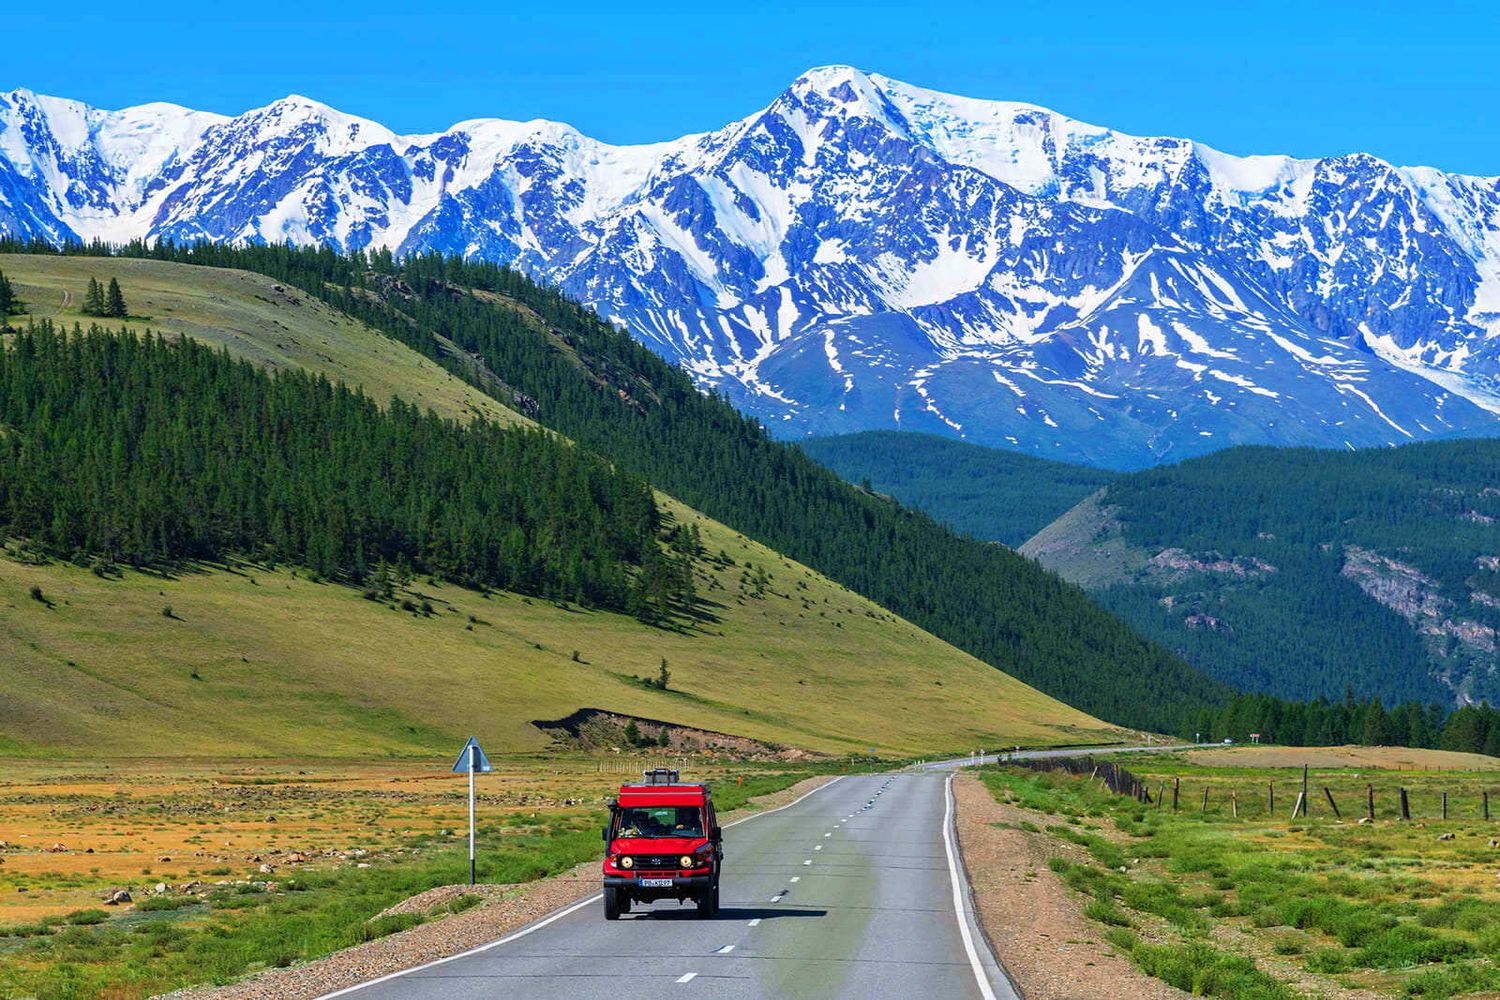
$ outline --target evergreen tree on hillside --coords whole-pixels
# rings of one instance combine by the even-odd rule
[[[297,370],[272,374],[193,342],[76,329],[67,337],[45,322],[19,333],[0,359],[0,531],[64,558],[87,554],[134,565],[163,565],[237,555],[302,564],[326,578],[370,585],[370,597],[390,599],[392,572],[404,585],[415,571],[469,585],[500,588],[601,608],[633,611],[632,596],[641,585],[649,589],[653,621],[666,625],[692,602],[690,567],[661,550],[657,507],[645,481],[554,435],[477,421],[463,426],[395,399],[385,410],[355,390]]]
[[[102,287],[97,280],[91,277],[88,284],[88,288],[81,308],[82,314],[90,316],[105,316],[106,305]]]
[[[4,323],[6,318],[22,310],[20,301],[15,295],[12,284],[2,271],[0,271],[0,324]]]
[[[104,308],[104,315],[114,318],[125,318],[128,314],[127,305],[120,286],[116,278],[111,277],[108,286]]]

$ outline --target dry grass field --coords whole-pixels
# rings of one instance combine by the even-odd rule
[[[0,996],[44,1000],[134,1000],[182,985],[228,982],[256,970],[311,958],[476,904],[480,895],[459,894],[438,912],[376,917],[413,894],[466,881],[467,778],[450,772],[448,754],[421,761],[389,763],[287,759],[221,763],[167,759],[77,763],[6,761],[0,786]],[[494,757],[495,772],[478,777],[478,876],[486,894],[568,869],[597,856],[604,799],[643,767],[669,762],[637,753],[601,759],[574,756]],[[687,776],[714,784],[716,801],[725,812],[809,776],[806,767],[686,761]],[[104,902],[122,889],[127,901]]]

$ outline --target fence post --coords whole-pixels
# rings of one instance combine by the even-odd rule
[[[1209,795],[1210,789],[1206,785],[1203,792],[1203,798],[1200,810],[1200,814],[1206,814],[1206,811],[1209,799]]]
[[[1482,803],[1483,819],[1489,821],[1491,817],[1490,813],[1489,798],[1489,793],[1487,789],[1482,790]]]
[[[1304,811],[1310,811],[1310,803],[1308,799],[1308,765],[1304,763],[1302,779],[1301,794],[1303,804]]]
[[[1335,815],[1336,819],[1342,819],[1341,812],[1328,787],[1324,785],[1323,790],[1328,801]]]
[[[1375,819],[1375,801],[1373,788],[1373,784],[1367,784],[1367,802],[1366,817],[1373,823]]]
[[[1179,805],[1180,782],[1180,778],[1174,777],[1173,784],[1172,811],[1177,813]]]
[[[1274,815],[1275,809],[1275,800],[1274,781],[1270,781],[1268,784],[1267,810],[1268,816]]]
[[[1399,794],[1401,819],[1409,821],[1411,817],[1410,816],[1408,793],[1405,788],[1399,788]]]
[[[1441,793],[1441,806],[1442,814],[1441,818],[1444,820],[1448,820],[1448,794],[1446,790]]]
[[[1230,795],[1232,814],[1232,818],[1237,819],[1238,817],[1237,790],[1231,790]]]
[[[1165,799],[1165,782],[1160,782],[1158,786],[1158,790],[1156,802],[1155,804],[1157,809],[1160,809]]]

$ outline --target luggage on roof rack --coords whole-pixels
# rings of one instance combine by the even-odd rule
[[[667,785],[679,783],[679,770],[666,768],[653,768],[643,772],[643,785]]]

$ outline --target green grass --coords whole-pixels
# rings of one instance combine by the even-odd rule
[[[1182,780],[1181,811],[1110,795],[1096,783],[1062,774],[988,769],[982,778],[999,800],[1067,819],[1044,830],[1060,843],[1080,846],[1086,858],[1058,855],[1049,865],[1067,885],[1083,895],[1083,915],[1109,928],[1110,940],[1143,970],[1195,995],[1278,999],[1302,996],[1264,963],[1289,963],[1306,973],[1392,995],[1445,997],[1494,988],[1500,951],[1500,901],[1493,894],[1495,826],[1474,817],[1400,822],[1386,818],[1364,825],[1334,819],[1322,795],[1312,817],[1289,822],[1292,799],[1279,792],[1277,813],[1268,817],[1257,803],[1269,780],[1290,787],[1300,782],[1300,771],[1194,767],[1177,758],[1140,756],[1127,764],[1152,786]],[[1388,791],[1399,785],[1418,790],[1428,806],[1446,789],[1452,803],[1472,799],[1494,774],[1329,771],[1311,774],[1309,784],[1353,805],[1369,782]],[[1241,815],[1235,819],[1228,805],[1230,789],[1240,793]],[[1209,811],[1200,811],[1203,786],[1211,788]],[[1244,942],[1244,948],[1226,949],[1226,941]]]

